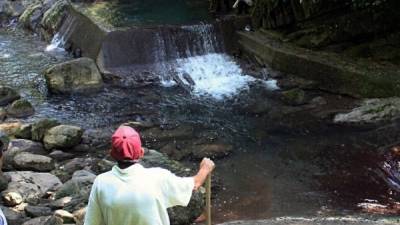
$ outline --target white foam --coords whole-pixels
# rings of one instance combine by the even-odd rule
[[[59,33],[55,34],[50,44],[46,46],[46,47],[45,51],[49,52],[54,51],[65,51],[64,47],[65,43],[64,39],[58,34]]]
[[[189,85],[187,81],[184,78],[183,73],[188,73],[195,83],[193,87],[193,93],[199,96],[210,96],[218,100],[232,97],[241,91],[249,88],[249,84],[259,80],[253,77],[246,75],[244,75],[242,70],[239,66],[232,58],[225,54],[207,54],[207,55],[191,57],[183,59],[178,59],[178,64],[177,71],[182,81]],[[276,81],[270,80],[272,81],[264,81],[267,88],[277,89]]]
[[[4,55],[3,53],[0,57],[0,58],[7,59],[5,58],[10,58],[11,56],[11,54],[5,53]]]

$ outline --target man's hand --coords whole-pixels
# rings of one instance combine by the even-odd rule
[[[194,190],[198,190],[199,187],[202,186],[206,179],[208,175],[209,174],[214,170],[215,166],[214,162],[208,158],[203,158],[203,159],[200,164],[200,168],[197,174],[197,175],[194,176],[194,181],[195,185],[194,186]]]
[[[203,158],[203,159],[200,164],[200,170],[203,169],[207,170],[208,172],[209,173],[213,171],[215,167],[215,165],[213,161],[211,159],[207,158]]]

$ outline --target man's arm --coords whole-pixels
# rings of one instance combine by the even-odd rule
[[[214,170],[215,166],[214,162],[208,158],[203,158],[202,162],[200,163],[200,167],[198,173],[193,177],[194,179],[194,190],[196,190],[203,185],[208,175]]]

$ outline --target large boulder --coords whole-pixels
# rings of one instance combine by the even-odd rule
[[[6,86],[0,86],[0,106],[4,106],[9,104],[14,101],[19,99],[20,97],[20,95],[18,93],[18,92],[11,88]]]
[[[46,149],[65,149],[73,147],[79,144],[82,138],[83,131],[80,127],[67,125],[59,125],[48,130],[45,135],[43,141]]]
[[[50,128],[60,125],[60,124],[57,120],[53,119],[49,119],[45,118],[46,119],[42,119],[32,124],[31,131],[32,140],[37,141],[42,141],[45,134]]]
[[[380,99],[368,99],[362,102],[360,106],[351,110],[350,112],[337,114],[334,118],[334,123],[369,124],[392,121],[393,120],[400,117],[400,98],[396,97]]]
[[[52,158],[46,156],[34,154],[26,152],[22,152],[24,153],[17,154],[14,158],[13,160],[14,168],[18,170],[29,170],[41,172],[48,172],[56,168]]]
[[[45,12],[40,23],[41,27],[43,28],[42,33],[45,37],[47,39],[51,39],[48,37],[50,37],[56,34],[56,33],[59,29],[64,18],[67,13],[67,8],[70,6],[68,1],[64,0],[58,0]]]
[[[65,197],[71,196],[74,197],[79,196],[83,194],[88,196],[89,191],[90,193],[91,187],[96,177],[96,175],[88,171],[82,170],[75,172],[70,180],[63,184],[59,190],[56,193],[55,197],[58,199]]]
[[[59,94],[74,93],[82,93],[97,91],[102,88],[103,84],[102,77],[95,63],[92,59],[88,58],[81,58],[70,61],[58,64],[50,68],[45,72],[45,76],[46,80],[49,90],[53,93]]]
[[[19,172],[6,172],[5,175],[10,177],[11,181],[8,186],[6,190],[2,192],[2,197],[6,204],[11,206],[19,204],[23,201],[34,205],[39,203],[40,200],[45,193],[49,191],[54,191],[58,189],[62,184],[60,180],[55,176],[49,173],[37,173],[29,171],[23,171]]]
[[[31,103],[27,100],[23,99],[20,99],[15,101],[7,108],[7,112],[9,116],[20,118],[21,117],[27,117],[33,115],[35,111]]]

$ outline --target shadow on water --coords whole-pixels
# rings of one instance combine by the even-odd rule
[[[195,129],[193,139],[198,138],[200,134],[210,133],[233,146],[232,156],[217,160],[216,180],[216,188],[214,201],[214,213],[216,221],[224,221],[238,219],[251,219],[285,216],[331,215],[354,212],[356,204],[366,198],[379,198],[386,197],[386,190],[371,172],[377,167],[375,150],[377,146],[368,141],[368,130],[363,131],[346,128],[341,128],[322,123],[315,123],[307,133],[301,125],[295,123],[286,130],[275,128],[281,122],[244,113],[236,108],[241,103],[236,97],[229,100],[217,101],[211,98],[194,96],[177,87],[165,88],[158,85],[151,85],[139,88],[123,87],[109,84],[99,93],[90,95],[48,96],[43,81],[42,71],[50,65],[68,59],[65,54],[44,52],[45,44],[30,36],[0,31],[0,81],[17,89],[33,103],[37,112],[31,120],[44,117],[56,118],[65,123],[77,124],[86,128],[95,128],[112,127],[129,120],[136,121],[150,120],[161,126],[189,125]],[[251,91],[244,90],[238,95],[245,101],[251,100]],[[296,121],[311,120],[304,116],[297,116]],[[279,111],[279,105],[270,105],[275,108]]]

